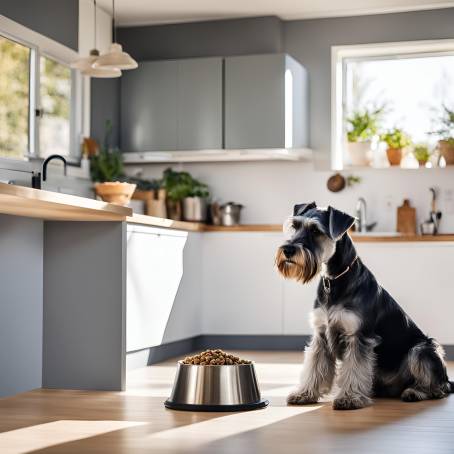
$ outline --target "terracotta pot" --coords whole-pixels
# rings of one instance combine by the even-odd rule
[[[391,166],[399,166],[401,162],[402,158],[402,148],[388,148],[386,152],[388,160]]]
[[[440,151],[440,155],[445,159],[446,165],[454,165],[454,145],[449,142],[444,140],[440,140],[438,143],[438,147]]]
[[[350,156],[352,165],[357,166],[369,166],[371,161],[371,141],[365,141],[363,142],[348,142],[348,149]]]
[[[106,202],[124,206],[128,205],[137,185],[129,183],[123,182],[105,182],[103,183],[95,183],[95,189],[96,195],[98,195],[102,200]]]
[[[169,199],[168,198],[166,202],[167,208],[167,214],[168,218],[174,220],[178,221],[182,219],[182,206],[181,201],[174,201]]]

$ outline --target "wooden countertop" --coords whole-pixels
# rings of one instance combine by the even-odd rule
[[[394,235],[360,234],[351,233],[351,237],[356,242],[388,242],[392,243],[397,242],[437,242],[450,241],[454,242],[454,234],[424,235]],[[229,226],[217,226],[205,225],[202,230],[205,232],[282,232],[282,225],[278,224],[244,224],[246,225]]]
[[[132,209],[87,198],[25,187],[0,183],[0,213],[4,214],[37,218],[48,220],[79,221],[118,221],[125,220],[127,216],[132,215]]]
[[[139,214],[134,214],[127,217],[126,220],[129,223],[151,226],[165,228],[184,230],[188,231],[201,232],[205,231],[207,226],[204,224],[195,222],[179,221]]]
[[[78,221],[125,221],[129,223],[165,228],[199,232],[282,232],[282,226],[278,224],[248,224],[233,226],[217,226],[207,225],[195,222],[177,221],[132,213],[132,209],[92,199],[59,193],[0,183],[0,213],[4,214],[37,218],[47,220]],[[454,234],[398,236],[378,235],[360,235],[352,233],[352,237],[355,242],[387,242],[391,243],[400,242],[433,242],[454,241]]]

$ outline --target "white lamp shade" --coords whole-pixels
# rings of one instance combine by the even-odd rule
[[[93,65],[99,57],[99,51],[96,49],[92,49],[89,56],[84,58],[79,59],[72,63],[70,67],[80,70],[82,74],[90,77],[101,78],[115,78],[121,76],[121,72],[118,68],[108,69],[97,69],[93,68]]]
[[[127,53],[122,50],[122,46],[117,43],[111,43],[110,49],[108,53],[101,56],[93,63],[93,68],[98,68],[109,69],[114,68],[123,70],[134,69],[138,67],[138,63]]]
[[[122,74],[121,70],[117,68],[95,68],[91,67],[86,70],[82,71],[82,74],[90,77],[99,78],[116,78],[121,76]]]
[[[88,57],[81,58],[72,63],[71,63],[70,67],[82,71],[87,71],[92,68],[93,63],[94,63],[99,56],[99,51],[95,49],[92,49]]]

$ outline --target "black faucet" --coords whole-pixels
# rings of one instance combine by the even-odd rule
[[[52,154],[47,157],[44,161],[42,167],[42,181],[46,181],[47,177],[47,166],[50,161],[54,159],[57,159],[62,161],[64,165],[64,175],[67,176],[67,163],[66,159],[62,156],[57,154]],[[41,189],[41,174],[39,171],[38,173],[32,172],[32,188]]]

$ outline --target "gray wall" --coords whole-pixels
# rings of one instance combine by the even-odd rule
[[[122,28],[118,29],[118,39],[124,46],[125,50],[138,60],[149,60],[211,56],[233,55],[280,52],[282,48],[282,34],[281,21],[275,17],[261,17],[259,18],[250,18],[168,25]]]
[[[111,139],[112,146],[118,146],[120,142],[119,132],[120,132],[120,79],[101,79],[91,78],[91,127],[90,135],[102,145],[104,140],[106,121],[111,120],[113,128]]]
[[[0,397],[15,394],[19,392],[41,387],[42,377],[43,296],[43,224],[41,220],[28,219],[19,217],[0,215],[0,274],[0,362],[1,366],[0,379]]]
[[[73,49],[78,50],[78,26],[79,4],[79,0],[1,0],[0,5],[0,14],[5,16],[33,30],[59,42]]]

